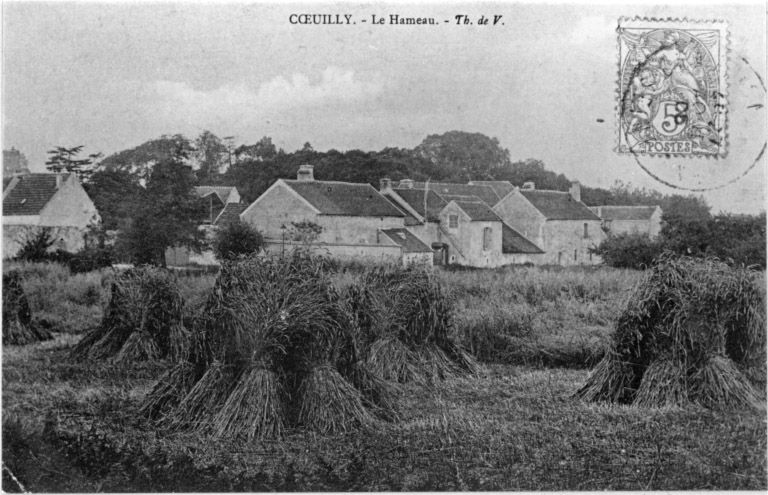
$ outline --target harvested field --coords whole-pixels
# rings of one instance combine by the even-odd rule
[[[598,383],[607,391],[624,389],[628,374],[615,371],[622,361],[600,360],[608,338],[633,285],[643,274],[617,270],[547,270],[515,268],[465,273],[436,272],[454,305],[454,323],[447,335],[451,342],[474,342],[482,355],[507,364],[484,363],[483,374],[446,374],[442,379],[385,381],[361,357],[319,346],[307,356],[300,380],[284,380],[267,353],[246,361],[235,359],[249,348],[227,344],[228,338],[207,349],[212,340],[196,340],[195,358],[177,363],[153,360],[120,367],[104,361],[71,361],[67,357],[82,336],[58,332],[52,341],[3,349],[3,462],[30,491],[223,491],[570,490],[767,489],[765,394],[758,392],[758,407],[710,408],[706,400],[723,401],[718,394],[700,394],[701,400],[681,407],[657,407],[660,396],[674,404],[678,391],[663,360],[654,364],[646,393],[652,406],[581,401],[572,397],[589,378],[588,363],[601,362],[596,371],[618,380]],[[715,356],[701,367],[697,380],[708,390],[747,393],[723,380],[733,369]],[[212,303],[213,277],[179,277],[183,298],[199,310]],[[332,274],[327,296],[342,296],[362,274]],[[234,320],[221,317],[198,328],[231,328]],[[379,345],[376,352],[402,352],[410,347]],[[281,399],[289,387],[303,400],[294,403]],[[107,304],[110,284],[101,285],[97,296]],[[499,340],[491,339],[494,324],[506,329]],[[493,319],[480,320],[491,306],[499,308]],[[50,286],[56,290],[71,283],[65,276]],[[13,490],[10,479],[4,475],[3,489]],[[503,352],[486,353],[504,341]],[[48,275],[34,275],[40,288]],[[186,400],[185,415],[178,415],[179,404]],[[284,321],[277,312],[272,321]],[[246,333],[237,342],[249,342]],[[197,385],[202,394],[190,393]]]

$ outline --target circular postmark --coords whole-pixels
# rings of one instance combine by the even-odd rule
[[[619,100],[617,121],[619,134],[618,152],[630,154],[641,169],[655,180],[671,188],[692,192],[702,192],[723,188],[741,179],[762,162],[766,149],[765,126],[765,82],[744,56],[732,56],[729,64],[725,55],[727,35],[723,26],[713,26],[699,22],[663,21],[634,19],[629,28],[619,25]]]

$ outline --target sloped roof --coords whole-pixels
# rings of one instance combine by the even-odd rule
[[[393,198],[388,195],[384,194],[384,196],[388,201],[405,215],[404,225],[409,226],[420,225],[421,222],[399,205]]]
[[[465,211],[472,221],[502,221],[498,215],[485,203],[479,200],[472,201],[470,200],[453,200],[463,211]]]
[[[479,185],[488,186],[494,189],[494,190],[499,197],[501,199],[511,192],[515,187],[511,182],[507,181],[471,181],[470,184],[475,185]]]
[[[502,223],[502,253],[513,254],[541,254],[545,252],[521,234],[505,223]]]
[[[223,186],[197,186],[193,188],[197,195],[202,198],[207,196],[211,194],[216,194],[222,203],[226,203],[232,191],[236,189],[235,187]]]
[[[491,206],[495,205],[504,196],[499,196],[492,186],[486,185],[450,183],[429,182],[429,189],[434,191],[441,195],[475,196]],[[414,188],[423,189],[425,188],[426,183],[422,182],[414,182]]]
[[[57,174],[38,173],[19,176],[18,182],[8,193],[3,200],[3,216],[20,215],[38,215],[45,206],[53,197],[57,191]],[[62,182],[68,179],[68,175],[62,175]]]
[[[215,220],[213,224],[217,226],[226,226],[232,223],[235,223],[239,221],[239,215],[246,209],[248,205],[243,203],[226,203],[224,207]]]
[[[589,208],[602,218],[606,220],[649,220],[658,206],[602,206]]]
[[[414,210],[424,216],[424,205],[425,189],[420,189],[398,188],[393,190]],[[427,195],[427,221],[439,221],[439,213],[444,208],[447,203],[441,196],[431,189]]]
[[[328,181],[310,181],[284,180],[285,184],[292,189],[319,210],[320,214],[329,215],[361,216],[380,217],[386,216],[393,217],[405,217],[404,213],[393,205],[373,187],[369,184],[364,184]]]
[[[427,252],[432,252],[431,248],[412,233],[404,228],[396,228],[392,229],[385,229],[381,231],[396,243],[402,247],[404,252],[408,253]]]
[[[570,194],[566,192],[541,190],[520,190],[520,193],[537,209],[549,220],[601,220],[598,216],[580,201],[574,200]]]

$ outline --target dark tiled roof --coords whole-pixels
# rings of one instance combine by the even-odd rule
[[[374,188],[369,184],[363,184],[327,181],[309,181],[283,180],[286,184],[305,199],[323,214],[330,215],[362,216],[377,217],[405,217],[404,213],[394,206]]]
[[[239,215],[246,209],[248,205],[243,203],[227,203],[214,221],[214,225],[219,226],[226,226],[232,223],[236,223],[240,220]]]
[[[513,254],[542,254],[544,251],[511,227],[504,223],[502,225],[502,253]]]
[[[408,253],[427,252],[432,252],[432,249],[409,231],[403,228],[397,228],[393,229],[386,229],[381,231],[396,243],[402,247],[404,252]]]
[[[557,191],[533,190],[520,190],[521,194],[529,201],[549,220],[600,220],[600,218],[580,201],[575,201],[569,193]]]
[[[408,226],[420,225],[422,223],[409,213],[397,203],[394,199],[389,196],[385,194],[384,196],[388,201],[405,215],[404,224]]]
[[[56,182],[56,174],[37,173],[20,176],[18,182],[3,200],[3,216],[18,215],[38,215],[48,202],[50,201],[57,191]],[[64,174],[61,181],[65,181],[68,177]]]
[[[485,203],[479,200],[473,201],[458,201],[454,200],[457,205],[468,214],[472,221],[502,221],[494,211]]]
[[[441,195],[475,196],[491,206],[495,205],[501,198],[492,187],[487,185],[478,185],[450,183],[429,182],[429,189],[436,192]],[[414,188],[424,189],[426,183],[420,182],[414,182]]]
[[[236,187],[220,186],[197,186],[193,188],[195,192],[200,198],[205,197],[211,194],[216,194],[222,203],[226,203],[229,196]]]
[[[479,185],[488,186],[494,189],[494,190],[501,200],[516,187],[508,181],[471,181],[471,185]]]
[[[425,191],[422,189],[401,189],[399,188],[394,191],[413,209],[424,217],[424,203]],[[439,213],[444,208],[447,203],[440,195],[431,190],[427,196],[427,221],[439,221]]]
[[[601,206],[589,208],[594,212],[598,214],[602,219],[609,220],[649,220],[653,214],[657,207],[655,206]]]

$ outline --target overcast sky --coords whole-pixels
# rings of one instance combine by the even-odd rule
[[[379,149],[389,146],[414,147],[427,135],[458,129],[497,137],[514,159],[540,158],[548,168],[589,185],[608,187],[618,180],[667,192],[675,191],[651,178],[631,157],[615,154],[616,133],[617,18],[628,15],[728,20],[730,35],[728,156],[717,160],[641,159],[644,166],[667,181],[685,187],[710,188],[735,180],[730,186],[702,193],[715,211],[754,212],[765,208],[765,161],[749,170],[767,137],[765,108],[754,107],[766,99],[755,73],[765,76],[765,4],[656,7],[650,6],[431,3],[427,4],[265,4],[33,3],[3,2],[3,148],[14,146],[26,154],[33,170],[42,171],[47,148],[85,144],[87,151],[111,154],[165,134],[182,133],[192,138],[205,129],[250,145],[266,134],[288,152],[308,141],[318,150]],[[351,14],[357,25],[291,25],[291,13]],[[440,26],[371,26],[371,14],[435,17]],[[460,26],[442,22],[459,14],[504,16],[498,26]]]

